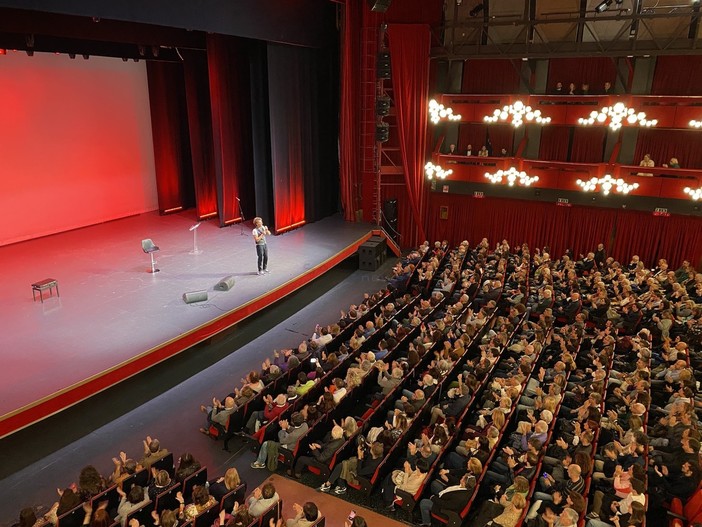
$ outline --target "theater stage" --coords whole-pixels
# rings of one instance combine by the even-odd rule
[[[255,249],[250,227],[235,225],[221,229],[213,222],[203,222],[198,229],[198,254],[193,254],[193,236],[189,229],[196,221],[192,212],[163,216],[153,212],[0,248],[2,263],[0,317],[3,343],[0,352],[4,384],[0,401],[0,438],[119,382],[227,328],[313,280],[353,253],[372,234],[370,225],[344,222],[338,215],[281,235],[268,237],[270,275],[257,276]],[[57,278],[60,294],[32,300],[31,284],[45,278]],[[141,239],[150,238],[161,248],[157,255],[159,273],[149,274],[150,259],[141,249]],[[182,299],[183,292],[207,290],[209,298],[203,302],[187,304]],[[237,283],[230,291],[214,291],[214,286],[226,275],[233,275]]]

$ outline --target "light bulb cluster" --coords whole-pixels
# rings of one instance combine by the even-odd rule
[[[503,179],[506,179],[506,184],[513,187],[516,183],[522,186],[529,186],[533,183],[539,180],[538,176],[529,176],[523,171],[518,171],[515,167],[511,167],[507,170],[499,170],[493,174],[485,173],[485,177],[493,184],[502,183]]]
[[[695,128],[702,128],[702,121],[695,120],[691,120],[689,123],[689,126]]]
[[[429,103],[429,109],[430,119],[432,123],[437,124],[443,119],[450,121],[461,121],[461,114],[454,114],[452,108],[448,107],[444,107],[444,105],[437,102],[436,100],[432,99]]]
[[[702,187],[695,189],[689,188],[691,187],[685,187],[684,192],[690,196],[690,198],[696,201],[702,199]]]
[[[492,115],[483,117],[483,121],[487,123],[494,123],[500,121],[506,121],[511,117],[511,124],[516,128],[522,125],[524,121],[533,122],[544,125],[550,123],[551,117],[543,117],[540,110],[535,110],[530,106],[526,106],[523,102],[519,100],[508,106],[505,106],[501,109],[495,109]]]
[[[593,177],[589,180],[584,181],[579,179],[575,182],[580,186],[584,192],[590,192],[595,191],[599,188],[604,195],[608,195],[612,190],[625,195],[639,187],[638,183],[629,184],[622,179],[614,179],[608,173],[602,178]]]
[[[445,170],[438,165],[434,165],[432,162],[428,162],[425,166],[425,173],[428,179],[431,180],[435,178],[440,179],[444,179],[453,173],[452,169]]]
[[[620,129],[625,122],[631,125],[638,125],[642,127],[654,127],[659,122],[655,119],[648,120],[644,112],[636,112],[634,108],[629,108],[623,103],[619,102],[612,106],[603,107],[600,111],[591,111],[589,118],[579,118],[577,122],[581,125],[588,126],[596,124],[602,125],[606,124],[614,131]]]

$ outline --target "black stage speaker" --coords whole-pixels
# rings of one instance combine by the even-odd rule
[[[208,295],[207,291],[203,290],[201,291],[187,292],[183,294],[183,301],[187,304],[204,301],[208,300]]]
[[[388,96],[384,95],[377,98],[376,101],[376,116],[387,116],[390,112],[391,99]]]
[[[376,62],[376,72],[377,78],[382,79],[389,79],[391,76],[391,64],[390,53],[387,51],[381,51],[377,53]]]
[[[383,218],[382,224],[387,233],[396,241],[399,242],[397,238],[398,226],[398,206],[397,199],[390,199],[383,202],[382,206]]]
[[[235,283],[235,279],[231,274],[221,279],[214,287],[215,290],[220,291],[228,291],[234,287]]]
[[[380,122],[376,123],[376,141],[381,142],[387,142],[389,139],[389,123],[384,122]]]
[[[360,246],[358,251],[359,261],[359,269],[364,270],[375,271],[384,263],[386,255],[386,250],[387,246],[384,238],[378,240],[376,241],[368,241]]]
[[[382,12],[382,13],[386,12],[390,5],[393,0],[369,0],[369,5],[371,6],[371,10],[375,12]]]

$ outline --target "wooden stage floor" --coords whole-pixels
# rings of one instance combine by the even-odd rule
[[[2,263],[0,317],[3,342],[0,351],[4,386],[0,400],[0,438],[10,433],[100,391],[226,328],[309,282],[351,254],[371,235],[370,225],[349,223],[337,216],[268,239],[270,275],[257,276],[256,256],[250,228],[237,225],[221,229],[213,222],[203,222],[198,229],[198,246],[202,254],[193,255],[193,235],[188,229],[196,223],[193,212],[162,216],[153,212],[0,248],[0,259]],[[45,278],[57,278],[61,295],[32,300],[31,284]],[[149,274],[150,258],[141,249],[141,239],[150,238],[162,249],[156,255],[160,273]],[[209,298],[205,302],[186,304],[181,297],[185,291],[207,290]],[[214,286],[227,275],[233,275],[237,284],[228,292],[214,291]]]

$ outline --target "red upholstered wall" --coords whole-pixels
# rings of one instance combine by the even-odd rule
[[[154,161],[145,63],[126,63],[118,59],[92,57],[88,60],[70,60],[68,56],[37,53],[31,58],[20,52],[10,52],[0,59],[0,245],[11,243],[157,209]]]

